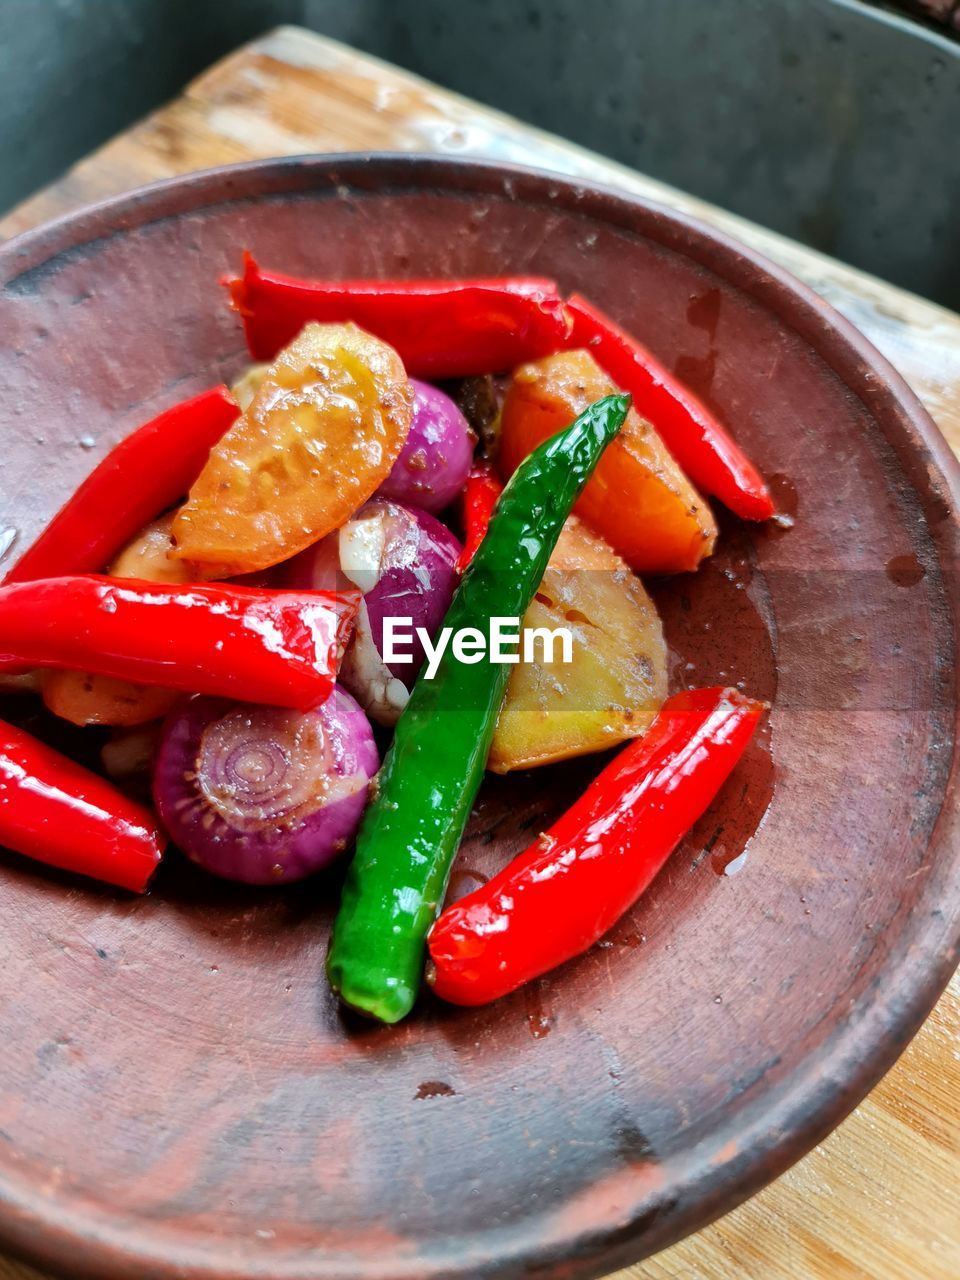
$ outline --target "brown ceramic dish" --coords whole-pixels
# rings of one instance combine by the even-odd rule
[[[57,877],[6,855],[0,861],[0,1241],[41,1265],[78,1277],[148,1280],[401,1280],[595,1276],[660,1248],[733,1206],[825,1136],[894,1061],[943,986],[956,960],[960,887],[955,783],[957,464],[903,381],[854,330],[791,278],[718,234],[644,202],[530,173],[420,158],[333,158],[258,163],[162,184],[44,227],[0,249],[0,526],[29,541],[107,447],[160,408],[242,366],[243,338],[215,282],[248,245],[268,266],[327,275],[545,273],[583,291],[622,320],[713,403],[776,482],[795,527],[747,528],[727,519],[718,555],[704,571],[659,589],[678,683],[738,680],[774,701],[770,729],[643,901],[600,947],[529,991],[477,1012],[424,1004],[404,1026],[381,1030],[343,1022],[320,976],[335,886],[326,881],[271,894],[217,884],[174,864],[143,901]],[[588,762],[489,784],[455,874],[489,871],[529,838],[597,765]]]

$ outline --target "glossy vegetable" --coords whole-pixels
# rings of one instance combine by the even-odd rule
[[[331,984],[345,1002],[385,1022],[396,1022],[412,1008],[421,978],[426,934],[442,900],[450,866],[479,787],[510,666],[459,660],[449,648],[432,681],[422,675],[400,720],[378,781],[377,793],[365,816],[337,915],[327,968]],[[540,581],[569,509],[627,414],[628,398],[616,395],[594,405],[524,462],[503,493],[484,541],[463,578],[444,622],[455,635],[470,627],[487,634],[492,616],[522,617]]]
[[[112,785],[15,727],[0,721],[0,845],[52,866],[78,873],[137,892],[143,892],[160,861],[166,840],[150,813],[118,792]]]
[[[463,280],[305,280],[262,270],[246,253],[242,278],[227,281],[233,306],[242,316],[249,349],[255,360],[269,360],[309,322],[354,322],[396,348],[410,375],[431,379],[490,373],[542,356],[564,345],[571,327],[555,284],[548,280],[521,277]]]
[[[480,460],[470,471],[463,494],[462,502],[464,541],[457,567],[462,573],[470,563],[485,535],[494,509],[502,491],[502,486],[489,462]]]
[[[766,706],[729,689],[713,688],[678,694],[666,703],[647,735],[622,751],[563,817],[495,877],[442,913],[429,938],[431,966],[427,976],[439,996],[457,1004],[476,1005],[495,1000],[592,946],[641,895],[683,836],[712,801],[745,749]]]
[[[113,577],[145,580],[158,583],[179,584],[197,580],[197,572],[194,566],[176,555],[172,529],[174,517],[173,513],[168,513],[146,526],[122,549],[109,567],[108,574]]]
[[[211,448],[238,417],[238,408],[224,386],[219,386],[168,410],[133,433],[107,455],[5,577],[6,583],[102,570],[124,545],[157,515],[182,498],[204,466]]]
[[[195,861],[218,876],[253,884],[287,883],[304,878],[333,861],[352,840],[367,800],[369,783],[377,771],[379,759],[372,732],[363,712],[349,695],[338,687],[318,709],[306,712],[240,705],[207,698],[192,699],[166,723],[154,770],[154,796],[158,812],[176,844]]]
[[[658,614],[640,582],[608,546],[573,516],[564,527],[548,567],[524,618],[524,627],[568,628],[573,636],[571,664],[544,664],[540,646],[536,662],[519,664],[513,668],[491,748],[487,768],[500,773],[552,763],[573,756],[605,750],[626,739],[643,734],[654,718],[667,692],[666,648]]]
[[[433,513],[442,511],[453,502],[463,489],[472,461],[475,439],[464,416],[451,398],[437,388],[412,378],[413,408],[410,430],[403,448],[390,473],[379,489],[380,496]]]
[[[178,587],[84,575],[0,587],[0,670],[23,666],[56,667],[68,665],[124,680],[302,709],[318,705],[332,689],[340,656],[356,612],[357,598],[317,592],[273,592],[213,584]]]
[[[690,390],[683,385],[648,349],[580,295],[573,295],[566,304],[574,322],[570,345],[587,349],[615,384],[631,395],[635,412],[652,423],[661,440],[692,483],[702,492],[716,497],[740,517],[763,521],[775,515],[774,503],[760,473],[713,414]]]
[[[155,685],[149,686],[88,671],[50,668],[42,673],[41,691],[44,704],[53,714],[78,726],[101,725],[127,727],[140,725],[164,717],[181,697],[181,692]]]
[[[344,657],[339,677],[373,719],[384,725],[395,725],[425,658],[424,647],[415,630],[422,627],[431,637],[443,621],[457,583],[456,562],[461,547],[449,530],[431,515],[378,497],[365,505],[351,521],[290,563],[287,573],[288,584],[293,587],[339,591],[357,588],[363,592],[354,637]],[[385,619],[408,619],[415,638],[402,649],[411,661],[388,664],[383,661]]]
[[[695,492],[650,425],[631,409],[622,433],[607,452],[574,510],[638,572],[669,573],[692,570],[712,551],[717,530],[706,502]],[[567,351],[518,369],[507,392],[502,412],[499,463],[503,475],[509,475],[529,452],[592,401],[613,391],[613,384],[587,351]]]
[[[139,684],[92,672],[67,669],[49,669],[42,673],[42,696],[45,704],[52,713],[79,726],[94,725],[133,727],[161,718],[169,712],[182,695],[176,690]],[[190,564],[172,556],[171,514],[152,523],[122,550],[110,568],[110,576],[173,584],[188,582],[194,576]]]
[[[221,577],[261,570],[288,558],[341,525],[385,480],[406,439],[411,420],[412,394],[402,364],[393,349],[352,325],[309,325],[275,360],[246,411],[214,450],[172,525],[178,556],[202,564],[208,577]]]

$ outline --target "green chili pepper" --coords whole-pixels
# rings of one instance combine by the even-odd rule
[[[365,815],[343,892],[327,962],[328,981],[344,1002],[389,1024],[399,1020],[411,1010],[422,978],[426,936],[442,903],[450,868],[481,782],[511,667],[484,660],[476,665],[459,662],[447,648],[431,681],[421,675],[401,716],[378,779],[378,790]],[[486,534],[462,580],[443,623],[455,634],[468,627],[488,635],[491,617],[522,618],[539,584],[566,518],[607,445],[618,434],[630,406],[629,396],[611,395],[590,406],[573,424],[538,447],[519,467],[502,493]]]

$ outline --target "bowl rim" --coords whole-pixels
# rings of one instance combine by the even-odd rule
[[[368,1254],[362,1260],[300,1256],[287,1265],[239,1257],[195,1241],[165,1249],[162,1235],[151,1244],[145,1220],[101,1221],[93,1211],[55,1205],[43,1193],[0,1173],[0,1243],[29,1261],[71,1275],[124,1280],[296,1280],[453,1280],[518,1274],[527,1266],[557,1280],[602,1275],[667,1246],[732,1209],[801,1158],[845,1118],[896,1061],[937,1000],[960,960],[960,800],[958,793],[960,706],[954,705],[951,767],[927,850],[935,851],[925,895],[940,904],[900,930],[882,970],[898,972],[897,984],[874,983],[822,1047],[814,1069],[809,1056],[788,1076],[681,1153],[666,1157],[663,1182],[653,1187],[643,1164],[626,1169],[570,1228],[531,1214],[509,1229],[462,1237],[445,1237],[440,1248],[411,1260]],[[105,238],[209,206],[281,197],[329,198],[342,194],[435,190],[469,196],[497,195],[586,214],[682,253],[763,305],[798,333],[862,403],[889,441],[929,514],[939,502],[941,520],[927,519],[942,567],[953,569],[960,549],[960,463],[915,394],[880,352],[843,316],[791,273],[727,234],[666,205],[588,180],[522,166],[422,153],[364,152],[302,155],[229,164],[166,179],[87,205],[30,229],[0,245],[0,291],[50,260]],[[947,574],[945,596],[952,616],[956,665],[960,595],[953,574]]]

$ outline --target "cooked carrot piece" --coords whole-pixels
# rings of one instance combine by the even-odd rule
[[[204,576],[215,578],[262,570],[295,554],[343,524],[385,480],[408,434],[412,411],[412,394],[401,359],[391,347],[351,324],[310,324],[279,354],[264,375],[245,411],[214,449],[173,524],[176,555],[200,565]]]
[[[619,437],[609,446],[575,507],[576,513],[600,534],[637,572],[668,573],[692,571],[713,549],[717,529],[707,503],[690,484],[649,423],[631,410]],[[562,429],[591,403],[617,389],[586,350],[570,350],[519,367],[515,372],[502,409],[500,465],[507,476],[535,446]]]

